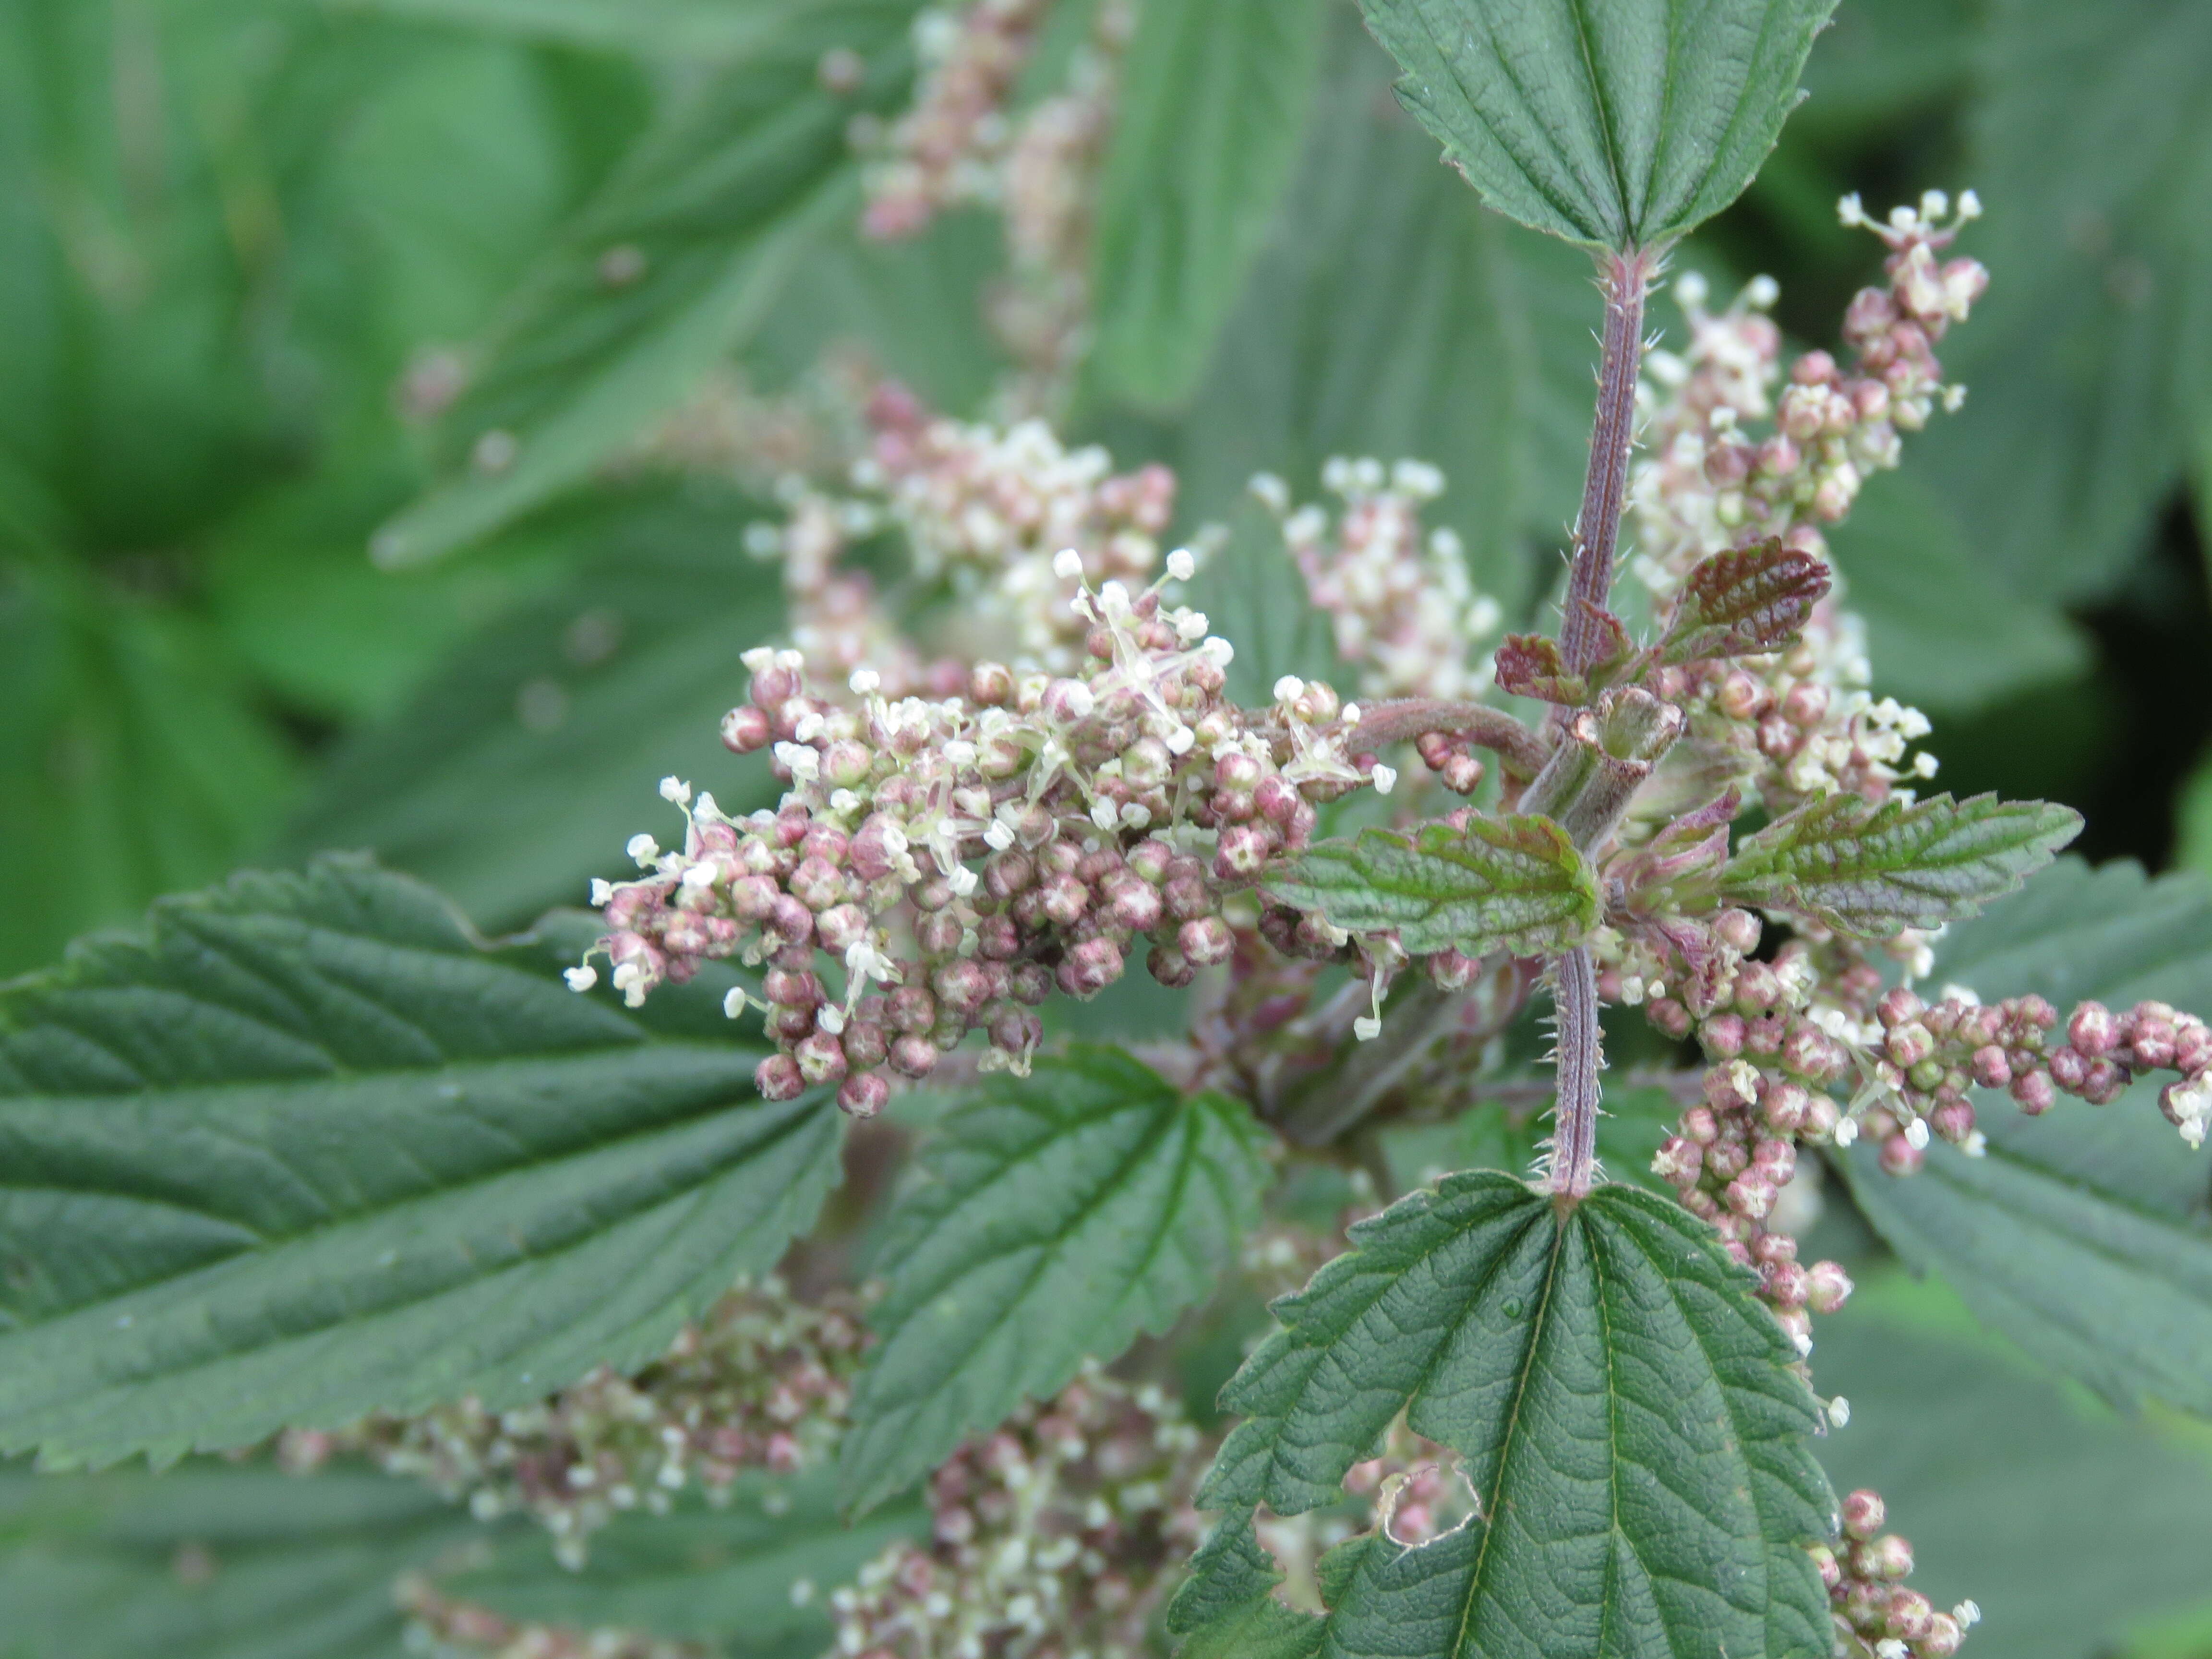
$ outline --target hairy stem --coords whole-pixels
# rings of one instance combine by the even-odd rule
[[[1573,1202],[1587,1194],[1595,1180],[1595,1145],[1602,1053],[1595,966],[1587,947],[1577,947],[1558,958],[1554,970],[1554,1000],[1557,1023],[1556,1099],[1549,1189],[1557,1196]]]
[[[1361,743],[1377,746],[1407,741],[1434,732],[1463,737],[1499,755],[1509,771],[1520,777],[1533,777],[1544,765],[1547,752],[1542,738],[1509,714],[1479,703],[1425,698],[1404,698],[1364,705],[1355,733]]]
[[[1640,358],[1645,291],[1654,263],[1647,253],[1639,251],[1606,256],[1603,280],[1606,305],[1598,396],[1585,488],[1576,526],[1574,553],[1561,634],[1562,654],[1570,672],[1585,673],[1599,658],[1604,635],[1597,619],[1607,603],[1627,482]]]

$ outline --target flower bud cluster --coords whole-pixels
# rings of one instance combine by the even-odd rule
[[[1445,489],[1441,472],[1423,462],[1401,459],[1387,470],[1378,459],[1335,458],[1324,465],[1322,482],[1342,504],[1335,514],[1316,503],[1292,508],[1283,480],[1265,473],[1252,480],[1252,495],[1275,516],[1314,605],[1329,618],[1339,657],[1359,670],[1358,692],[1368,697],[1413,696],[1450,699],[1473,697],[1488,688],[1494,672],[1488,651],[1476,648],[1500,630],[1504,618],[1496,601],[1474,592],[1462,543],[1449,527],[1424,532],[1420,513]]]
[[[856,1583],[831,1595],[839,1654],[849,1659],[940,1659],[940,1656],[989,1655],[994,1659],[1133,1659],[1149,1653],[1148,1628],[1204,1529],[1190,1501],[1213,1448],[1157,1388],[1126,1386],[1093,1368],[1045,1405],[1024,1404],[1003,1426],[961,1447],[929,1480],[932,1536],[927,1546],[896,1543],[862,1569]]]
[[[968,0],[964,6],[930,6],[915,18],[914,40],[921,74],[914,106],[894,123],[866,174],[866,203],[862,219],[863,234],[884,240],[919,234],[940,211],[957,205],[999,200],[1012,127],[1005,106],[1032,50],[1050,0]]]
[[[704,1644],[670,1640],[611,1626],[586,1631],[511,1620],[487,1607],[443,1595],[423,1573],[404,1574],[395,1588],[395,1599],[410,1620],[406,1641],[410,1651],[428,1653],[434,1659],[713,1659],[714,1650]]]
[[[564,1565],[581,1565],[590,1535],[623,1510],[665,1512],[677,1495],[696,1482],[711,1499],[722,1498],[744,1469],[785,1474],[820,1462],[842,1431],[866,1336],[852,1297],[834,1294],[816,1306],[796,1301],[773,1279],[722,1297],[699,1323],[684,1328],[666,1355],[631,1378],[602,1368],[544,1402],[494,1413],[471,1400],[408,1419],[378,1415],[336,1435],[289,1430],[277,1448],[283,1466],[304,1473],[337,1452],[364,1453],[389,1473],[418,1478],[453,1499],[465,1498],[478,1520],[525,1511],[548,1528]]]
[[[1650,353],[1644,402],[1650,449],[1631,481],[1640,548],[1635,572],[1663,602],[1705,556],[1771,537],[1818,557],[1827,551],[1819,526],[1844,518],[1868,474],[1898,465],[1900,431],[1921,428],[1937,402],[1955,408],[1962,391],[1943,386],[1933,348],[1986,288],[1986,272],[1973,260],[1936,258],[1979,208],[1969,193],[1954,214],[1938,191],[1916,209],[1901,208],[1876,229],[1890,247],[1887,287],[1863,289],[1847,310],[1843,332],[1856,359],[1849,372],[1820,349],[1799,356],[1782,386],[1780,333],[1766,313],[1777,295],[1771,279],[1757,279],[1722,313],[1706,311],[1705,281],[1692,272],[1675,287],[1692,331],[1686,353]],[[1773,656],[1696,664],[1671,673],[1665,694],[1690,714],[1692,742],[1741,756],[1765,805],[1778,811],[1838,788],[1879,801],[1903,778],[1933,776],[1932,756],[1906,757],[1907,745],[1929,729],[1919,712],[1870,698],[1863,624],[1832,596],[1816,608],[1796,647]],[[1846,223],[1868,223],[1853,198],[1844,204]]]
[[[1176,477],[1157,464],[1117,476],[1103,448],[1066,449],[1043,422],[1028,420],[1004,429],[933,416],[902,386],[885,382],[867,400],[870,450],[851,470],[851,494],[834,496],[796,483],[786,490],[786,521],[751,526],[746,541],[757,556],[781,560],[794,641],[817,678],[836,683],[866,665],[888,695],[953,696],[963,688],[965,663],[987,653],[1062,674],[1080,665],[1091,623],[1070,607],[1081,582],[1143,584],[1160,566],[1160,538],[1174,514]],[[841,563],[854,543],[893,526],[905,533],[917,580],[951,587],[967,638],[991,645],[927,660],[878,604],[870,578]],[[1073,548],[1080,564],[1066,574],[1058,554]]]
[[[1221,902],[1315,832],[1318,804],[1395,776],[1358,746],[1358,714],[1325,684],[1285,678],[1268,708],[1246,712],[1222,699],[1230,647],[1199,614],[1111,582],[1076,595],[1091,667],[1079,676],[1019,675],[991,662],[975,666],[963,698],[889,700],[866,670],[852,677],[856,708],[811,695],[799,653],[749,652],[752,701],[726,716],[724,740],[738,752],[772,749],[775,773],[792,785],[780,809],[733,820],[674,778],[662,790],[686,815],[684,847],[665,853],[647,836],[629,843],[643,878],[594,888],[610,929],[593,947],[633,1006],[662,980],[687,980],[704,961],[735,956],[769,967],[757,997],[732,991],[726,1011],[762,1006],[779,1051],[759,1067],[759,1087],[772,1100],[833,1083],[847,1111],[872,1116],[889,1099],[889,1073],[921,1079],[971,1030],[988,1031],[993,1064],[1024,1067],[1042,1032],[1035,1008],[1054,990],[1086,1000],[1119,978],[1139,936],[1153,976],[1176,987],[1231,956],[1236,943]],[[1058,580],[1080,580],[1081,556],[1071,549],[1054,560]],[[1334,955],[1346,939],[1327,928],[1298,943]],[[598,981],[588,962],[568,975],[580,991]],[[1177,556],[1170,574],[1188,575],[1188,556]]]
[[[1319,1582],[1318,1563],[1330,1550],[1353,1537],[1379,1532],[1402,1547],[1428,1543],[1454,1530],[1476,1512],[1476,1500],[1456,1452],[1413,1432],[1400,1416],[1388,1430],[1379,1455],[1351,1467],[1343,1481],[1348,1501],[1281,1517],[1262,1508],[1255,1516],[1255,1535],[1283,1575],[1275,1595],[1287,1605],[1316,1615],[1327,1610]]]
[[[1959,1651],[1967,1630],[1981,1618],[1978,1607],[1969,1600],[1947,1612],[1937,1610],[1924,1595],[1905,1585],[1915,1565],[1910,1542],[1896,1534],[1883,1532],[1887,1510],[1879,1494],[1863,1488],[1849,1494],[1841,1504],[1843,1534],[1833,1546],[1814,1546],[1812,1553],[1829,1593],[1837,1635],[1836,1654],[1855,1659],[1948,1659]]]

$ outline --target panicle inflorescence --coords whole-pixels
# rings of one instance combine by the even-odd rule
[[[1358,694],[1366,696],[1472,697],[1487,689],[1494,674],[1483,641],[1499,632],[1504,617],[1495,601],[1474,591],[1460,538],[1449,528],[1424,529],[1421,510],[1443,493],[1445,479],[1434,466],[1405,459],[1387,469],[1378,459],[1337,457],[1323,465],[1322,484],[1342,505],[1334,513],[1316,503],[1292,508],[1283,480],[1265,473],[1252,480],[1252,495],[1278,519],[1286,545],[1304,578],[1310,600],[1330,622],[1339,657],[1359,671]]]
[[[1863,1488],[1850,1492],[1841,1504],[1843,1534],[1833,1546],[1815,1546],[1813,1553],[1830,1595],[1837,1638],[1836,1653],[1851,1659],[1948,1659],[1958,1652],[1966,1631],[1981,1618],[1978,1605],[1967,1600],[1947,1612],[1936,1609],[1927,1596],[1905,1584],[1915,1565],[1911,1544],[1900,1535],[1883,1531],[1887,1508],[1877,1492]]]
[[[337,1452],[364,1453],[390,1473],[418,1478],[453,1499],[465,1499],[478,1520],[526,1512],[550,1529],[564,1564],[580,1565],[590,1535],[622,1510],[665,1511],[676,1496],[695,1484],[711,1499],[720,1499],[745,1469],[784,1475],[821,1462],[842,1431],[866,1337],[854,1298],[835,1292],[812,1304],[795,1300],[778,1279],[727,1294],[698,1323],[685,1327],[665,1357],[629,1378],[604,1367],[544,1402],[495,1413],[470,1400],[414,1417],[376,1416],[336,1435],[291,1430],[278,1443],[279,1461],[297,1472],[313,1468]]]
[[[1898,465],[1900,432],[1919,429],[1936,406],[1956,408],[1963,389],[1943,384],[1934,348],[1987,288],[1987,272],[1972,258],[1937,259],[1979,207],[1969,192],[1954,210],[1940,192],[1930,192],[1917,209],[1902,208],[1875,229],[1889,247],[1887,286],[1863,289],[1846,311],[1843,333],[1856,358],[1848,370],[1821,349],[1799,356],[1783,380],[1780,332],[1767,313],[1778,293],[1770,278],[1755,279],[1723,312],[1708,312],[1705,279],[1691,272],[1675,284],[1691,331],[1683,353],[1650,352],[1643,400],[1650,453],[1635,468],[1631,498],[1641,551],[1632,568],[1662,603],[1707,556],[1772,538],[1803,553],[1826,556],[1821,527],[1846,515],[1868,475]],[[1766,658],[1712,660],[1668,671],[1663,693],[1689,714],[1691,741],[1740,756],[1755,793],[1775,812],[1838,788],[1879,801],[1903,778],[1932,776],[1934,757],[1905,752],[1929,727],[1919,712],[1870,696],[1863,624],[1833,596],[1815,609],[1796,645]],[[1852,198],[1843,205],[1846,224],[1870,224]]]
[[[1359,713],[1324,684],[1285,678],[1267,708],[1244,711],[1222,696],[1231,649],[1197,613],[1112,580],[1076,593],[1088,669],[1059,676],[975,664],[963,697],[890,699],[868,669],[854,673],[848,702],[812,694],[799,653],[749,652],[753,698],[726,718],[724,740],[739,753],[769,748],[788,790],[780,808],[733,819],[674,778],[662,790],[686,815],[682,848],[664,852],[649,836],[630,842],[641,878],[595,887],[609,929],[594,947],[633,1006],[663,980],[687,980],[704,961],[734,957],[768,969],[758,997],[732,990],[726,1011],[762,1006],[779,1050],[758,1069],[763,1094],[789,1099],[809,1085],[836,1084],[846,1110],[872,1116],[889,1098],[888,1073],[921,1079],[971,1030],[988,1033],[988,1064],[1024,1068],[1042,1033],[1035,1009],[1054,990],[1085,1000],[1119,979],[1139,937],[1154,977],[1179,987],[1235,951],[1222,902],[1314,834],[1319,803],[1395,778],[1359,741]],[[1053,562],[1059,580],[1084,581],[1082,556],[1066,549]],[[1184,553],[1170,560],[1170,578],[1188,577],[1194,564]],[[589,964],[570,971],[579,990],[597,982]],[[1315,948],[1340,951],[1346,939],[1333,930]]]
[[[932,6],[918,14],[912,27],[921,75],[914,106],[891,125],[866,173],[867,203],[862,220],[864,233],[883,240],[916,235],[948,207],[1000,200],[1012,127],[1006,106],[1032,48],[1050,0],[969,0],[959,7]]]
[[[927,1544],[896,1543],[861,1570],[857,1583],[831,1595],[839,1654],[848,1659],[924,1659],[978,1655],[997,1659],[1139,1659],[1155,1613],[1204,1529],[1190,1501],[1213,1448],[1156,1387],[1129,1387],[1092,1368],[1044,1405],[1024,1404],[1004,1425],[962,1446],[929,1480],[932,1534]]]

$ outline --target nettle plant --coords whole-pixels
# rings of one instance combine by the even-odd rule
[[[100,941],[9,994],[0,1036],[9,1164],[61,1203],[11,1202],[9,1323],[0,1329],[0,1441],[63,1466],[261,1445],[296,1472],[351,1455],[548,1529],[571,1568],[615,1516],[709,1499],[750,1513],[775,1584],[761,1629],[799,1653],[822,1611],[853,1659],[1300,1655],[1948,1656],[1978,1614],[1930,1605],[1875,1492],[1832,1494],[1814,1449],[1849,1413],[1815,1388],[1815,1323],[1852,1291],[1836,1262],[1799,1259],[1813,1165],[1832,1164],[1900,1249],[1949,1267],[2063,1364],[2166,1377],[2187,1365],[2126,1315],[2168,1294],[2153,1225],[1993,1151],[1977,1109],[2110,1104],[2141,1077],[2191,1147],[2212,1122],[2212,1027],[2154,1000],[2121,1010],[1970,988],[2039,939],[2152,927],[2154,896],[2071,866],[1975,927],[1950,931],[2045,867],[2081,827],[2066,808],[1927,793],[1926,720],[1881,698],[1822,538],[1908,434],[1960,403],[1936,354],[1987,281],[1952,245],[1978,204],[1933,193],[1865,227],[1888,257],[1843,319],[1850,359],[1784,352],[1763,281],[1718,309],[1682,275],[1679,347],[1648,349],[1646,305],[1679,239],[1742,190],[1787,114],[1825,0],[1506,7],[1475,0],[1367,0],[1367,23],[1405,71],[1399,94],[1491,207],[1595,251],[1604,313],[1589,471],[1551,634],[1510,634],[1424,510],[1441,481],[1419,461],[1332,463],[1333,509],[1254,481],[1290,556],[1279,573],[1204,568],[1219,540],[1166,550],[1176,480],[1065,447],[1043,422],[962,426],[884,384],[866,402],[866,452],[839,488],[794,486],[754,550],[781,566],[792,631],[744,653],[750,694],[722,725],[729,750],[771,756],[780,803],[740,812],[671,777],[671,845],[641,833],[592,922],[482,947],[418,885],[347,859],[165,904],[146,939]],[[1082,233],[1036,155],[1085,154],[1127,19],[1109,6],[1077,93],[1018,135],[994,119],[1042,9],[1015,0],[944,20],[916,109],[884,135],[866,223],[899,235],[992,176],[1030,201],[1031,387],[1064,383],[1084,296],[1051,280],[1053,236]],[[1194,597],[1250,580],[1301,581],[1346,684],[1286,674],[1240,698],[1238,655]],[[534,1623],[471,1600],[466,1577],[402,1581],[423,1639],[456,1652],[689,1654],[668,1638]],[[1240,1285],[1280,1295],[1206,1428],[1180,1405],[1170,1345]],[[1115,1048],[1064,1040],[1046,1018],[1115,987],[1138,965],[1188,1006],[1177,1035]],[[917,639],[871,580],[890,542],[917,588],[957,596],[957,626]],[[1384,1135],[1500,1167],[1434,1166],[1402,1193]]]

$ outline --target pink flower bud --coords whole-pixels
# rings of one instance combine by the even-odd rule
[[[1974,1131],[1976,1121],[1975,1109],[1972,1103],[1963,1100],[1941,1102],[1927,1115],[1929,1127],[1936,1137],[1954,1146],[1963,1146]]]
[[[2025,1071],[2015,1074],[2008,1091],[2027,1115],[2039,1116],[2055,1103],[2057,1091],[2051,1076],[2043,1071]]]
[[[726,747],[738,754],[752,753],[766,746],[772,738],[772,728],[769,715],[759,708],[749,705],[732,709],[722,720],[721,738]]]
[[[1975,1082],[1984,1088],[2002,1088],[2012,1081],[2012,1071],[2007,1054],[2002,1048],[1993,1042],[1976,1049],[1971,1058],[1970,1066]]]
[[[1231,928],[1219,916],[1209,915],[1184,922],[1177,933],[1177,945],[1182,953],[1194,965],[1203,967],[1226,962],[1233,952],[1234,940]]]
[[[1908,1541],[1897,1534],[1884,1534],[1863,1545],[1854,1553],[1857,1564],[1867,1576],[1894,1582],[1910,1577],[1914,1565],[1912,1551]]]
[[[1808,1270],[1795,1261],[1783,1261],[1767,1264],[1764,1273],[1766,1295],[1779,1307],[1790,1308],[1805,1305],[1808,1286]]]
[[[1878,1493],[1868,1489],[1860,1489],[1849,1493],[1841,1503],[1840,1510],[1843,1528],[1848,1537],[1859,1540],[1870,1540],[1879,1533],[1886,1520],[1886,1505]]]
[[[1724,1194],[1729,1207],[1739,1214],[1753,1220],[1764,1218],[1771,1211],[1777,1194],[1776,1184],[1760,1171],[1748,1170],[1729,1183]]]
[[[1892,1133],[1883,1139],[1878,1157],[1879,1166],[1887,1173],[1893,1176],[1904,1176],[1917,1174],[1924,1164],[1924,1150],[1913,1145],[1901,1132]]]
[[[1717,1060],[1729,1060],[1741,1055],[1744,1048],[1747,1030],[1745,1021],[1738,1015],[1724,1014],[1705,1021],[1699,1033],[1700,1042],[1709,1057]]]
[[[803,1077],[811,1085],[838,1081],[846,1075],[848,1062],[838,1037],[819,1030],[798,1043],[793,1053]]]
[[[1257,826],[1240,823],[1221,830],[1214,861],[1215,873],[1224,880],[1255,876],[1266,864],[1273,850],[1268,838]]]
[[[1889,1031],[1885,1044],[1885,1052],[1889,1059],[1902,1069],[1911,1069],[1929,1058],[1934,1051],[1934,1039],[1925,1026],[1916,1021],[1897,1026]]]
[[[889,1054],[889,1034],[878,1020],[860,1018],[849,1024],[842,1036],[842,1042],[849,1065],[857,1070],[871,1070],[884,1063]]]
[[[1812,1264],[1806,1271],[1806,1304],[1814,1312],[1826,1315],[1838,1311],[1845,1304],[1854,1287],[1853,1283],[1842,1267],[1834,1261],[1824,1260]],[[1881,1519],[1878,1514],[1873,1524],[1879,1527]]]
[[[805,1091],[806,1084],[798,1062],[790,1055],[780,1054],[769,1056],[760,1062],[755,1072],[756,1088],[763,1099],[772,1102],[782,1102],[795,1098]]]
[[[1180,988],[1191,983],[1196,976],[1196,967],[1182,951],[1175,946],[1152,943],[1147,954],[1147,969],[1157,981],[1172,988]]]
[[[1060,965],[1056,976],[1062,991],[1080,1000],[1088,1000],[1119,979],[1125,969],[1121,949],[1112,941],[1103,938],[1086,940],[1074,945]]]
[[[1802,1127],[1811,1096],[1802,1085],[1787,1082],[1769,1082],[1763,1091],[1760,1104],[1765,1121],[1778,1133],[1786,1135],[1794,1134]]]
[[[926,1035],[908,1034],[899,1037],[891,1045],[890,1062],[893,1068],[905,1077],[916,1079],[927,1078],[934,1070],[941,1057],[939,1050]]]
[[[1054,875],[1044,882],[1040,890],[1040,902],[1042,914],[1054,923],[1063,927],[1072,927],[1083,918],[1088,908],[1091,896],[1088,887],[1072,875]]]
[[[2116,1023],[2109,1010],[2097,1001],[2085,1001],[2077,1007],[2068,1023],[2068,1036],[2072,1048],[2083,1057],[2093,1060],[2109,1054],[2117,1039]]]
[[[1696,1181],[1703,1167],[1704,1149],[1695,1141],[1676,1134],[1664,1141],[1654,1158],[1653,1171],[1675,1186],[1686,1186]]]
[[[878,1073],[866,1072],[848,1077],[840,1090],[836,1102],[842,1110],[856,1118],[868,1119],[878,1115],[887,1103],[890,1097],[889,1085]]]

